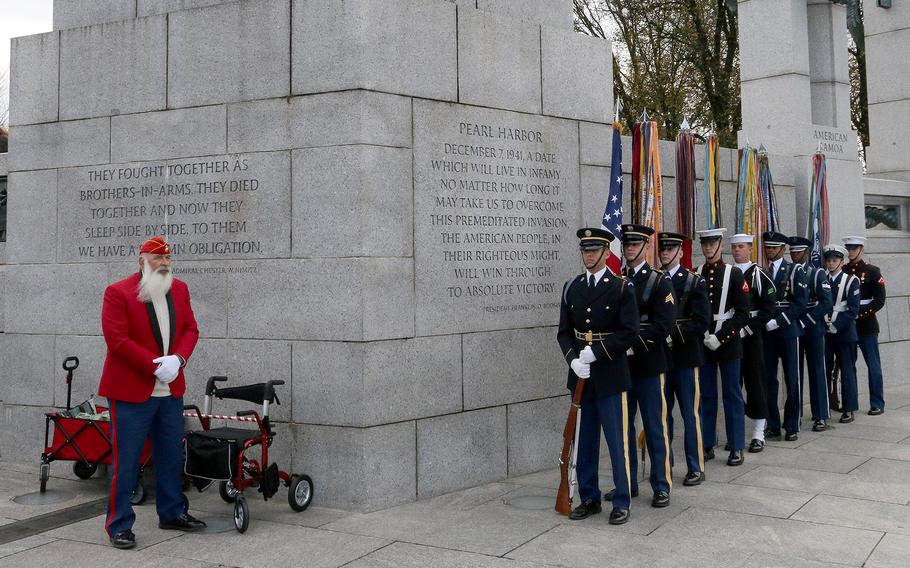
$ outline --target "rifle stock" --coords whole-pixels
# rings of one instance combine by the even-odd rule
[[[829,408],[834,411],[841,411],[841,406],[838,394],[838,384],[840,372],[839,363],[836,361],[833,366],[829,380]]]
[[[571,499],[569,493],[570,484],[569,473],[569,465],[576,433],[577,416],[580,409],[580,403],[584,387],[585,380],[579,378],[576,384],[563,434],[564,442],[560,457],[560,482],[557,494],[555,509],[558,513],[566,516],[571,513]]]

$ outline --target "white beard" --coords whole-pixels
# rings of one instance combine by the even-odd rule
[[[138,295],[138,299],[143,302],[151,302],[157,299],[163,299],[170,290],[173,280],[173,275],[171,271],[163,272],[160,268],[156,271],[152,271],[149,262],[143,263],[142,273],[139,285]]]

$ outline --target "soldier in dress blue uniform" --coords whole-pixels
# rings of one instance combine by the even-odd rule
[[[631,477],[630,470],[630,452],[628,432],[629,414],[627,391],[632,387],[626,353],[638,337],[639,315],[633,285],[622,277],[614,275],[605,264],[610,255],[608,244],[615,238],[609,231],[598,228],[583,228],[578,231],[582,258],[586,271],[568,281],[563,288],[559,326],[557,338],[565,360],[570,367],[567,386],[573,392],[579,379],[586,379],[582,398],[576,473],[581,504],[571,512],[569,519],[578,520],[601,512],[601,496],[598,479],[598,468],[601,427],[609,449],[614,484],[613,507],[609,520],[610,524],[623,524],[629,519]]]
[[[755,237],[750,234],[735,234],[730,240],[734,266],[742,272],[748,291],[749,321],[739,332],[742,342],[741,372],[746,393],[745,408],[745,415],[753,420],[753,431],[748,450],[753,453],[763,452],[769,411],[767,388],[768,380],[765,366],[764,337],[767,323],[773,319],[776,313],[776,289],[768,273],[751,260]]]
[[[788,237],[778,232],[768,231],[763,234],[765,251],[774,285],[777,291],[777,314],[766,323],[765,349],[768,411],[768,432],[776,437],[781,435],[781,419],[778,407],[779,384],[777,371],[779,359],[782,365],[786,392],[783,426],[786,441],[797,441],[800,425],[800,417],[803,405],[799,380],[799,343],[803,330],[799,322],[805,313],[809,294],[806,274],[803,265],[787,262],[783,256]]]
[[[867,365],[870,397],[870,409],[868,414],[874,416],[883,414],[885,406],[883,388],[883,376],[878,341],[880,329],[876,313],[884,307],[886,298],[885,281],[878,267],[867,263],[863,259],[864,249],[866,238],[857,236],[850,236],[842,238],[848,254],[849,263],[844,266],[844,270],[860,279],[860,310],[856,321],[858,344]]]
[[[641,225],[627,224],[622,226],[623,253],[626,261],[625,277],[634,284],[640,319],[640,327],[637,339],[628,351],[632,385],[629,394],[628,434],[630,447],[635,447],[636,435],[634,422],[637,409],[641,410],[643,427],[649,457],[651,461],[650,483],[653,491],[652,507],[665,507],[669,505],[671,488],[670,445],[666,418],[668,411],[665,394],[668,366],[666,344],[676,317],[675,299],[671,282],[659,271],[652,268],[644,258],[648,242],[655,229]],[[631,462],[632,497],[638,495],[637,476],[637,459]],[[604,496],[605,500],[613,500],[613,491]]]
[[[687,486],[698,485],[705,479],[700,411],[699,367],[704,364],[703,339],[711,317],[711,308],[705,280],[700,275],[681,266],[682,246],[687,239],[686,235],[670,232],[661,232],[658,236],[659,253],[663,270],[673,285],[676,301],[676,320],[671,332],[668,347],[670,354],[670,368],[666,389],[668,433],[671,443],[673,438],[673,414],[674,400],[678,402],[684,425],[684,443],[687,471],[683,484]]]
[[[827,317],[826,352],[826,367],[832,370],[835,356],[840,367],[842,400],[842,415],[838,422],[849,423],[854,421],[854,413],[858,408],[858,399],[856,373],[855,367],[857,335],[855,319],[860,309],[860,283],[858,278],[842,270],[848,252],[841,245],[828,245],[824,251],[824,259],[829,279],[833,301],[832,313]]]
[[[723,262],[722,253],[722,240],[725,228],[698,231],[703,255],[707,261],[696,270],[706,280],[712,313],[712,319],[703,342],[709,348],[705,353],[705,364],[700,371],[701,406],[702,426],[705,448],[705,459],[713,459],[716,442],[716,428],[718,404],[717,383],[718,367],[721,375],[726,434],[731,450],[727,461],[727,465],[736,466],[743,464],[744,434],[744,405],[740,380],[742,349],[740,330],[748,323],[749,315],[748,287],[740,270]]]

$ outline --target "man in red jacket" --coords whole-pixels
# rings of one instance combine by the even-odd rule
[[[135,518],[130,499],[137,481],[140,455],[146,439],[150,436],[156,477],[156,503],[160,528],[188,531],[204,528],[205,524],[185,512],[181,478],[183,459],[182,451],[184,375],[182,370],[193,351],[199,335],[186,284],[172,276],[170,247],[163,237],[154,237],[140,247],[139,272],[106,287],[102,310],[102,329],[108,349],[98,393],[109,399],[112,428],[112,477],[107,517],[105,528],[114,547],[121,548],[135,547],[135,537],[131,530]]]

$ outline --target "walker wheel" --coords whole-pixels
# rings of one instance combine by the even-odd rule
[[[288,499],[290,507],[297,512],[304,511],[310,504],[312,500],[314,491],[314,487],[312,479],[307,475],[294,475],[291,479],[288,488]]]
[[[136,506],[140,505],[146,501],[147,497],[147,492],[140,478],[135,487],[130,499],[131,504]]]
[[[219,494],[224,501],[228,503],[232,503],[235,502],[236,497],[239,493],[235,488],[232,482],[230,480],[226,481],[221,481],[219,485]]]
[[[86,480],[92,477],[97,470],[98,465],[81,461],[76,461],[73,465],[73,471],[76,476],[81,479]]]
[[[246,499],[242,494],[238,494],[235,500],[234,507],[234,526],[239,533],[245,533],[249,525],[249,508]]]

